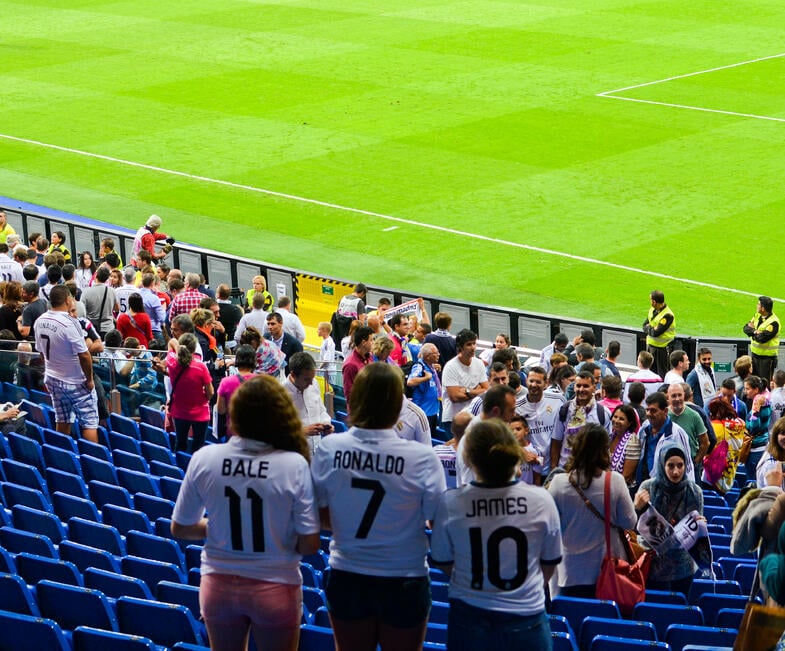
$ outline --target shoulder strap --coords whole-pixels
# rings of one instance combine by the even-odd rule
[[[560,422],[564,423],[566,420],[568,412],[569,407],[569,403],[565,403],[560,407],[559,414],[559,418]]]
[[[611,554],[610,527],[610,501],[611,479],[611,471],[606,471],[604,486],[604,518],[606,547],[606,556],[610,558]]]
[[[604,427],[605,423],[606,414],[606,410],[604,406],[599,403],[596,403],[596,407],[598,419],[599,424]]]
[[[189,368],[183,368],[177,376],[172,383],[172,387],[169,398],[167,402],[167,406],[170,406],[177,385],[179,381],[182,376]]]

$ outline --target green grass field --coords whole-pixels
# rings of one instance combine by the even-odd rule
[[[155,211],[178,239],[316,273],[436,295],[626,325],[640,325],[653,287],[664,290],[682,333],[737,336],[754,311],[756,298],[732,290],[785,297],[781,263],[785,160],[785,56],[725,67],[785,53],[785,5],[776,0],[752,0],[740,5],[701,0],[541,0],[537,2],[481,0],[364,0],[192,1],[0,0],[4,28],[0,43],[0,193],[134,228]],[[674,77],[680,78],[601,96],[597,94]],[[521,244],[589,259],[583,260],[525,248]],[[635,268],[621,270],[592,260]]]

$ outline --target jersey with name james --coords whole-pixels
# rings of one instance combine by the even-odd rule
[[[320,528],[308,463],[299,453],[275,449],[264,443],[234,436],[227,443],[205,446],[195,453],[191,460],[179,494],[172,518],[182,525],[196,524],[207,511],[208,517],[207,538],[202,552],[201,573],[233,574],[259,580],[290,584],[301,584],[299,568],[300,555],[295,551],[297,536],[318,533]]]
[[[454,563],[449,590],[449,599],[458,599],[478,608],[532,616],[545,610],[545,601],[541,563],[555,565],[561,560],[562,550],[560,520],[554,500],[546,490],[517,482],[501,486],[485,486],[473,483],[456,490],[448,491],[441,498],[434,523],[431,552],[435,563]]]
[[[36,350],[42,353],[45,359],[45,379],[53,379],[72,384],[80,384],[86,381],[78,359],[78,354],[87,351],[81,326],[77,320],[65,312],[50,310],[39,317],[34,324]]]
[[[394,430],[370,430],[353,427],[348,432],[325,437],[316,453],[311,468],[319,507],[329,507],[333,531],[330,546],[330,564],[332,568],[373,576],[423,576],[427,574],[426,556],[428,543],[425,533],[425,521],[433,518],[438,498],[446,489],[442,466],[431,448],[420,443],[399,438]]]

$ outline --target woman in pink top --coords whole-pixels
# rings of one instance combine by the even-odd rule
[[[169,410],[175,425],[176,439],[176,451],[187,451],[188,435],[189,429],[193,430],[192,453],[203,446],[210,417],[209,402],[214,392],[209,371],[204,363],[193,358],[197,340],[193,333],[185,333],[178,340],[170,339],[169,350],[166,360],[166,365],[171,384],[170,401]]]
[[[217,436],[220,440],[234,435],[229,418],[229,405],[232,394],[237,390],[244,381],[253,377],[256,364],[256,351],[251,345],[243,344],[236,348],[234,365],[239,373],[224,377],[221,381],[217,391],[216,411],[217,415]]]

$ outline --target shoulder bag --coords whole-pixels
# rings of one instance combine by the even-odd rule
[[[756,603],[755,598],[759,588],[759,567],[756,567],[751,593],[739,628],[737,637],[733,647],[733,651],[769,651],[775,648],[785,628],[785,608],[773,606],[766,606]]]
[[[645,597],[645,583],[652,555],[648,552],[633,562],[612,556],[611,546],[610,500],[611,484],[611,472],[607,470],[604,485],[604,517],[600,515],[576,483],[570,478],[572,484],[583,498],[585,503],[590,510],[604,521],[605,529],[606,553],[602,563],[596,586],[596,598],[615,601],[623,615],[630,615],[637,603],[644,601]],[[622,536],[626,540],[623,530],[619,529]]]

